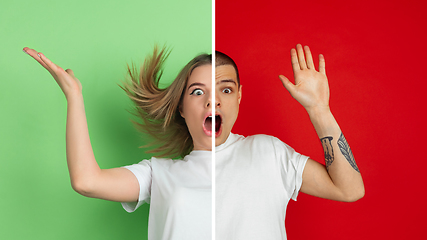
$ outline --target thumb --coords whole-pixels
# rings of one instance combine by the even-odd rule
[[[291,95],[292,95],[293,92],[295,88],[295,85],[286,77],[282,75],[279,75],[279,79],[281,80],[284,87],[288,90]]]
[[[82,88],[82,85],[80,81],[75,77],[74,72],[70,69],[68,69],[64,70],[76,81],[81,91]]]
[[[75,77],[73,71],[70,69],[66,69],[65,71],[71,76],[74,78]]]

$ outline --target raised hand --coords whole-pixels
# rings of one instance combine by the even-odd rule
[[[70,69],[65,70],[52,62],[41,53],[37,52],[36,50],[25,47],[23,51],[32,57],[44,67],[51,74],[58,84],[64,93],[67,99],[72,96],[81,94],[82,90],[82,86],[80,82],[74,75],[73,71]]]
[[[291,96],[299,102],[308,112],[319,109],[329,109],[329,89],[328,82],[325,70],[325,60],[322,54],[319,55],[319,71],[316,71],[310,50],[308,46],[302,47],[301,44],[297,44],[296,49],[291,49],[291,61],[294,74],[295,84],[289,81],[290,80],[281,74],[279,77],[285,88],[290,92]]]

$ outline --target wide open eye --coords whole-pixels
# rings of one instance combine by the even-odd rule
[[[204,94],[203,90],[196,88],[198,89],[194,89],[191,93],[190,95],[199,95],[197,96],[202,95]]]
[[[224,93],[228,94],[232,92],[233,91],[229,88],[225,88],[221,91]]]

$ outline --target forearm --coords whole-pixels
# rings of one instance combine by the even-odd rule
[[[325,156],[325,160],[327,171],[333,183],[341,193],[345,201],[354,201],[364,196],[364,184],[359,170],[355,162],[352,152],[338,124],[328,106],[323,108],[307,110],[311,121],[321,141]]]
[[[67,161],[72,187],[78,192],[84,195],[89,191],[91,184],[101,171],[95,159],[90,141],[83,99],[82,94],[77,94],[67,98],[67,113],[66,136],[66,143]]]
[[[66,146],[67,160],[72,187],[79,193],[85,196],[99,198],[116,201],[135,201],[138,199],[139,185],[137,180],[131,171],[123,168],[117,168],[101,170],[98,165],[95,159],[90,141],[87,124],[82,93],[82,86],[80,82],[74,75],[73,71],[70,68],[65,70],[52,62],[41,53],[29,48],[22,49],[32,57],[46,69],[53,77],[67,98]]]

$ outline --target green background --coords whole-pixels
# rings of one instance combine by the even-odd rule
[[[64,68],[71,68],[82,83],[89,130],[95,156],[101,168],[111,168],[132,164],[149,157],[139,146],[147,142],[147,138],[136,132],[129,120],[131,116],[127,111],[131,108],[131,102],[117,85],[125,76],[126,63],[134,62],[140,64],[156,43],[172,46],[172,52],[166,63],[163,79],[168,83],[188,61],[197,54],[211,51],[211,2],[195,0],[179,1],[81,1],[38,1],[27,0],[0,2],[0,162],[0,239],[146,239],[149,205],[144,205],[134,213],[128,214],[119,203],[83,197],[72,190],[67,169],[65,147],[66,99],[52,77],[34,60],[21,51],[23,47],[30,47],[42,52],[55,63]]]

